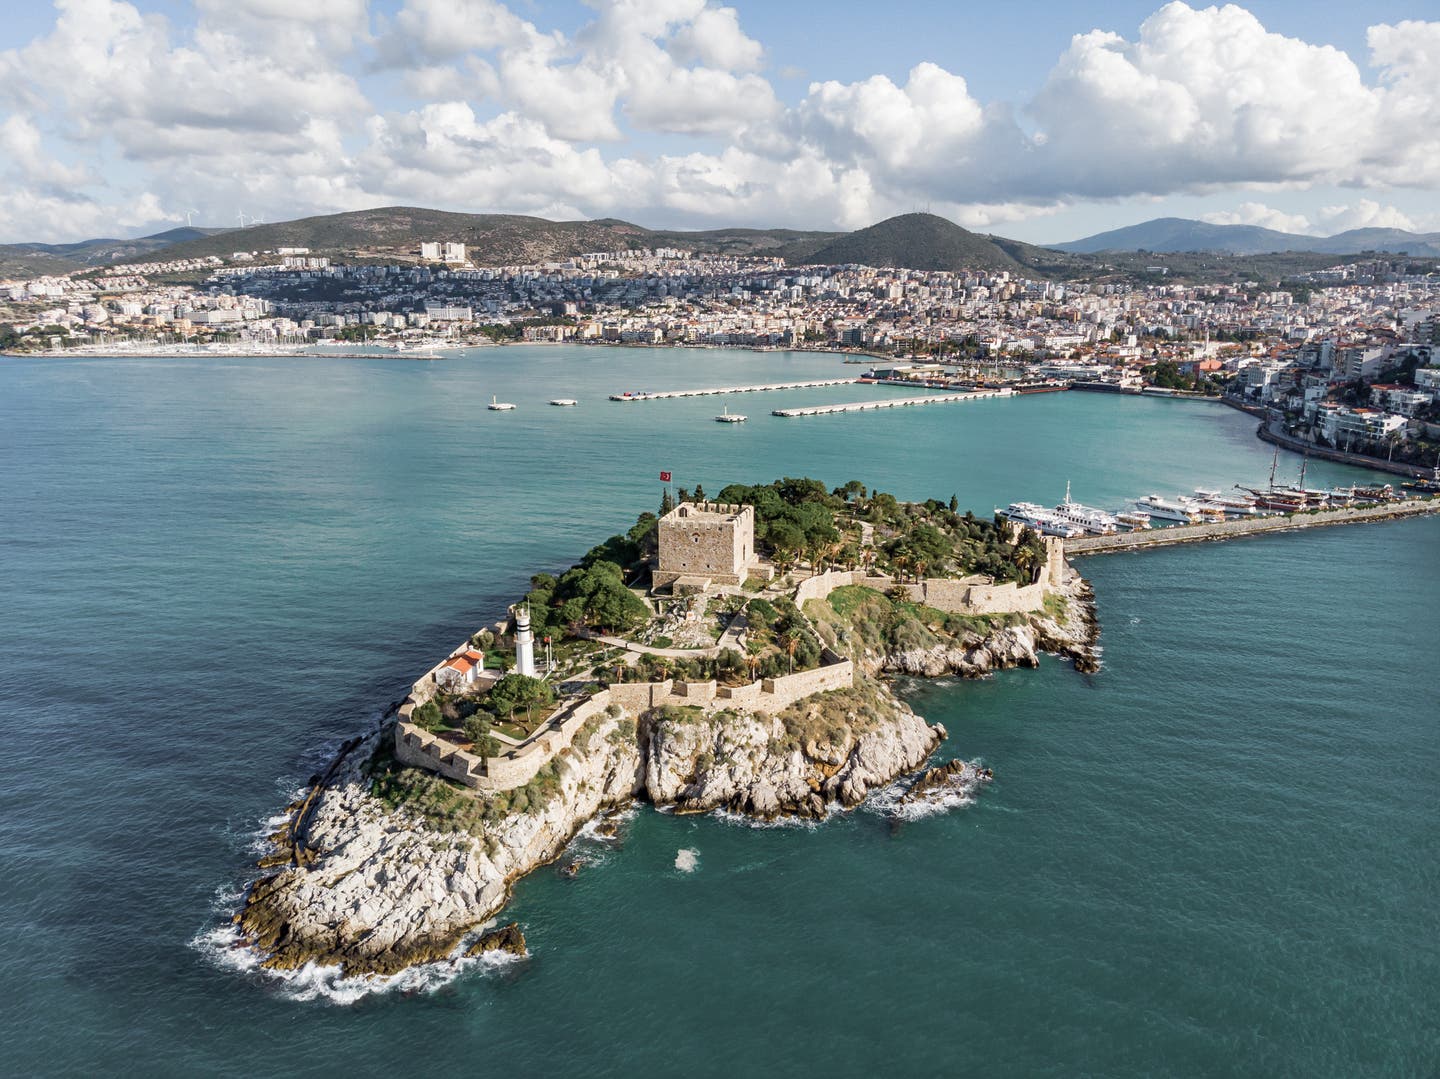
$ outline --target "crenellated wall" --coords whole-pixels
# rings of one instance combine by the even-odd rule
[[[853,686],[854,664],[825,648],[820,668],[734,687],[719,686],[713,681],[696,683],[674,682],[615,684],[561,711],[522,745],[498,756],[485,758],[461,749],[410,722],[414,710],[422,701],[410,698],[400,707],[393,746],[396,758],[404,764],[424,768],[470,787],[490,791],[508,790],[528,783],[547,762],[572,743],[576,733],[590,719],[614,705],[633,715],[661,706],[697,706],[713,711],[736,707],[773,714],[810,695]]]

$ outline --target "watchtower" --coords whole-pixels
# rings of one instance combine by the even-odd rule
[[[703,590],[711,584],[741,585],[757,560],[754,538],[754,510],[752,506],[684,502],[660,519],[658,526],[658,562],[653,574],[653,586],[658,589],[673,585],[682,590]]]

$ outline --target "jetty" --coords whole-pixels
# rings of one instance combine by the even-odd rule
[[[862,402],[797,407],[773,410],[771,415],[785,418],[823,415],[900,407],[969,401],[991,398],[1013,396],[1013,391],[1008,388],[991,390],[973,391],[931,395],[923,395]]]
[[[1303,512],[1276,516],[1237,519],[1211,523],[1184,525],[1111,535],[1085,536],[1064,540],[1064,550],[1067,557],[1227,539],[1249,535],[1355,523],[1392,520],[1440,513],[1440,498],[1412,498],[1384,504]]]
[[[651,392],[619,393],[609,395],[609,400],[627,402],[769,391],[804,388],[813,388],[856,384],[859,380],[855,378],[832,378],[765,384]]]

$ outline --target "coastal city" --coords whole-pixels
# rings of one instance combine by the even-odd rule
[[[0,282],[0,344],[22,351],[116,354],[157,351],[281,352],[312,346],[360,345],[425,356],[456,347],[525,342],[830,350],[876,359],[875,374],[884,381],[946,390],[1009,386],[1023,393],[1054,390],[1211,395],[1270,416],[1274,439],[1292,448],[1383,460],[1412,475],[1440,466],[1440,283],[1425,263],[1382,257],[1311,271],[1276,289],[1242,281],[1223,285],[1165,283],[1162,264],[1149,267],[1151,283],[1031,280],[1007,271],[923,271],[850,265],[789,266],[775,257],[723,257],[667,248],[595,252],[533,265],[478,266],[469,262],[464,242],[423,241],[406,263],[341,263],[296,246],[195,259],[112,265],[99,270]],[[194,283],[162,284],[177,275]]]
[[[0,23],[0,711],[12,736],[0,761],[0,1043],[13,1076],[395,1076],[477,1070],[504,1076],[667,1077],[1440,1077],[1439,669],[1432,635],[1440,594],[1440,17],[1435,0],[976,4],[671,0],[33,0]]]

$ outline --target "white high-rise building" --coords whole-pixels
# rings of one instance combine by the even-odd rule
[[[420,246],[420,259],[427,261],[440,261],[442,256],[441,251],[441,244],[438,242],[422,242]]]
[[[443,258],[447,264],[463,264],[466,260],[466,245],[462,243],[445,242]]]

